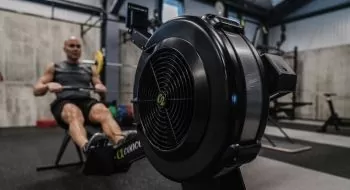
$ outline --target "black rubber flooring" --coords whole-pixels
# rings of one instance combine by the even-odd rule
[[[306,168],[338,176],[350,179],[350,149],[346,148],[328,145],[308,142],[299,140],[293,140],[297,143],[304,145],[310,146],[313,148],[307,151],[296,153],[288,153],[267,149],[263,148],[260,153],[260,156],[288,163]],[[272,140],[277,139],[281,140],[283,138],[277,137],[270,137]]]
[[[112,176],[105,177],[101,176],[85,176],[81,174],[79,168],[68,168],[56,170],[36,172],[36,166],[40,166],[53,163],[60,144],[63,137],[63,129],[51,129],[24,128],[22,129],[0,129],[0,189],[3,190],[92,190],[149,190],[181,190],[181,185],[165,178],[158,173],[150,164],[146,158],[135,162],[127,173],[119,173]],[[72,143],[70,143],[65,154],[62,159],[62,163],[74,161],[78,161],[76,150]]]
[[[301,130],[313,132],[315,132],[321,127],[319,126],[307,125],[299,124],[295,124],[280,122],[282,123],[280,123],[283,128],[287,128]],[[330,134],[344,136],[350,136],[350,126],[340,126],[340,131],[336,131],[334,127],[335,126],[328,126],[327,128],[327,132],[324,134]],[[274,125],[272,124],[271,124],[272,126]]]
[[[151,165],[146,158],[135,162],[127,173],[119,173],[112,176],[105,177],[85,176],[80,172],[79,168],[69,168],[58,170],[36,172],[36,167],[53,163],[62,140],[63,136],[63,130],[58,128],[50,129],[24,128],[17,129],[0,129],[0,190],[95,190],[149,190],[181,190],[181,185],[167,179],[158,173]],[[261,156],[326,173],[350,179],[350,149],[332,146],[300,141],[296,142],[312,146],[312,150],[300,153],[293,154],[274,151],[266,149],[261,149],[260,156]],[[74,146],[70,143],[64,156],[62,162],[66,162],[79,161]]]

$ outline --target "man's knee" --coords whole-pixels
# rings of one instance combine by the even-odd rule
[[[78,107],[73,104],[69,104],[71,103],[64,105],[62,112],[62,116],[63,120],[69,124],[73,122],[77,122],[84,123],[84,119],[83,115],[81,111]]]
[[[93,105],[92,107],[89,116],[91,120],[99,122],[102,122],[112,118],[112,116],[109,110],[104,104],[100,103]]]

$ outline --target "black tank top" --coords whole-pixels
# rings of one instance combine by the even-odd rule
[[[81,63],[77,64],[71,64],[66,62],[68,61],[62,61],[64,62],[56,63],[54,65],[55,69],[54,74],[54,81],[52,82],[57,82],[63,86],[86,87],[91,87],[92,81],[92,72],[91,67],[90,65]],[[58,99],[84,99],[91,98],[90,93],[87,91],[74,91],[66,90],[68,91],[63,91],[56,93],[57,100]]]

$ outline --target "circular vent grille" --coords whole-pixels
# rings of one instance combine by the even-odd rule
[[[145,134],[153,146],[161,151],[167,151],[175,149],[184,139],[189,129],[193,113],[194,102],[193,97],[194,90],[193,77],[189,66],[180,53],[173,49],[165,48],[157,51],[152,55],[141,74],[138,92],[138,102],[139,114]]]

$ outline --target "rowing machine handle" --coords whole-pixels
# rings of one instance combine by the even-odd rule
[[[95,88],[91,87],[82,87],[68,86],[63,86],[62,90],[84,90],[95,91]]]

